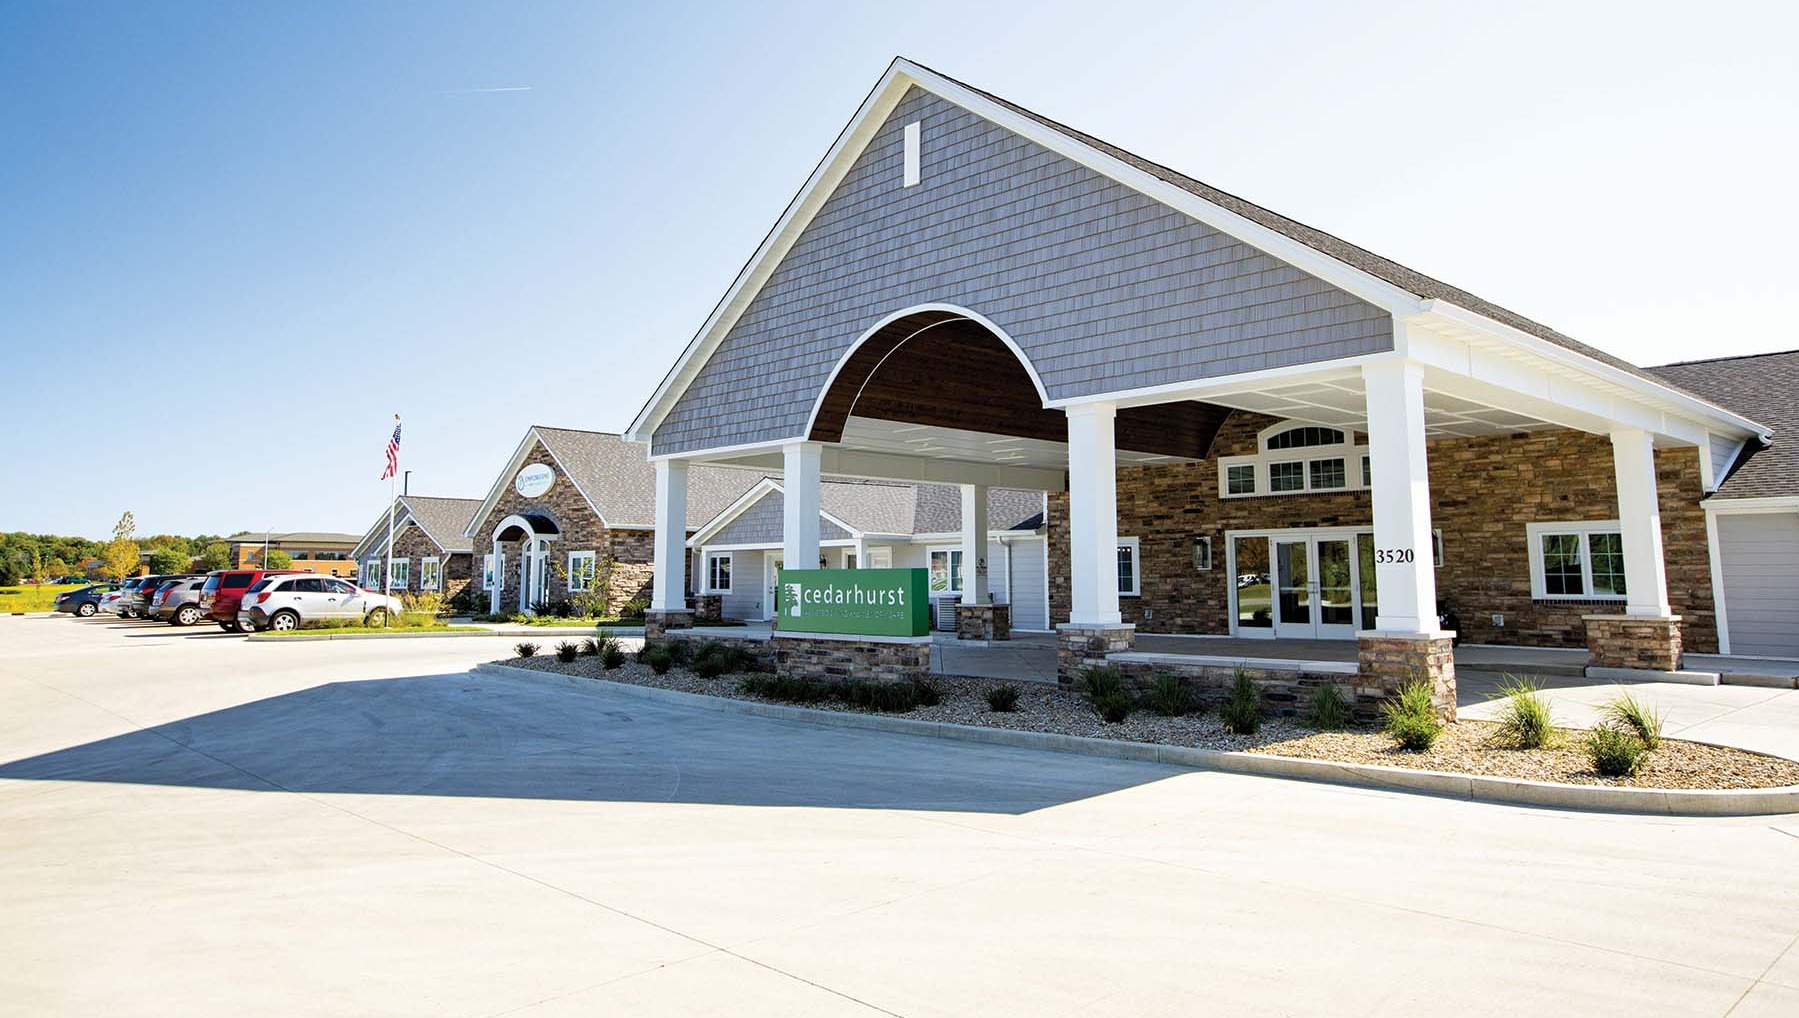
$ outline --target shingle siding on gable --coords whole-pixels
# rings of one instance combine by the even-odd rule
[[[799,436],[828,374],[853,341],[891,312],[932,301],[960,305],[987,316],[1019,343],[1054,399],[1360,355],[1392,348],[1390,318],[1384,311],[927,92],[909,91],[655,433],[655,452],[670,453]],[[900,187],[904,124],[923,121],[922,183]]]
[[[707,546],[723,546],[769,544],[781,544],[784,538],[783,529],[784,502],[781,492],[771,491],[725,526],[721,531],[706,542]],[[820,540],[843,540],[853,536],[828,520],[820,519]]]

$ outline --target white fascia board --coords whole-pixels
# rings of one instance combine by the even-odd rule
[[[1011,110],[978,93],[902,58],[893,62],[688,346],[626,431],[626,440],[646,442],[837,186],[908,88],[917,86],[1212,227],[1396,315],[1417,313],[1423,305],[1419,296],[1174,185],[1071,136]]]
[[[1280,386],[1345,379],[1360,379],[1361,365],[1393,359],[1397,354],[1389,351],[1313,363],[1292,365],[1186,381],[1051,400],[1044,403],[1047,409],[1062,409],[1092,403],[1110,403],[1120,408],[1139,407],[1186,400],[1213,401],[1236,393],[1255,392],[1270,386]]]
[[[1707,513],[1726,515],[1749,514],[1790,513],[1799,512],[1799,495],[1787,496],[1767,496],[1740,498],[1708,498],[1700,504]]]
[[[495,506],[509,478],[514,477],[523,464],[523,458],[533,442],[538,440],[535,427],[529,428],[526,434],[508,460],[507,465],[497,477],[476,513],[472,516],[464,531],[464,536],[473,538],[478,533],[480,523],[486,519]]]
[[[1773,439],[1771,430],[1749,419],[1711,403],[1559,345],[1441,299],[1434,299],[1424,303],[1420,320],[1427,322],[1433,318],[1478,331],[1524,349],[1534,355],[1629,392],[1649,404],[1662,406],[1704,428],[1756,437],[1765,445]],[[1396,346],[1402,342],[1396,329]]]
[[[912,482],[955,484],[978,484],[994,487],[1028,490],[1063,491],[1067,485],[1061,469],[983,464],[959,460],[929,459],[897,453],[883,453],[844,449],[833,444],[824,444],[821,473],[834,476]],[[731,465],[759,468],[778,474],[784,470],[783,458],[778,451],[739,459]]]

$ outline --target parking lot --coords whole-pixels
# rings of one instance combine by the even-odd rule
[[[254,643],[222,632],[62,618],[0,618],[0,952],[0,1011],[9,1014],[499,1014],[934,1015],[1380,1014],[1792,1015],[1799,1005],[1799,818],[1661,819],[1531,810],[854,731],[680,709],[623,696],[467,675],[469,665],[506,654],[510,640]]]

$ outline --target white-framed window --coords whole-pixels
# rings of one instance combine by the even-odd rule
[[[494,589],[496,575],[495,556],[487,553],[483,558],[482,591],[490,591]]]
[[[1120,596],[1136,597],[1140,595],[1140,539],[1136,537],[1126,537],[1118,539],[1117,556],[1118,589]]]
[[[874,569],[883,569],[892,568],[892,549],[888,547],[871,547],[866,550],[867,568]]]
[[[362,564],[361,575],[361,584],[364,588],[373,589],[379,587],[380,565],[380,560],[367,560]]]
[[[928,590],[929,594],[942,594],[962,591],[962,550],[958,547],[934,547],[928,553],[929,585]]]
[[[404,588],[409,584],[411,559],[396,558],[389,561],[389,582],[392,588]]]
[[[707,593],[729,593],[732,589],[732,554],[728,552],[707,553],[705,565],[705,584]]]
[[[1219,498],[1235,498],[1367,489],[1371,479],[1367,447],[1354,444],[1353,433],[1337,428],[1286,422],[1265,429],[1259,436],[1257,454],[1219,458]]]
[[[1620,523],[1611,521],[1526,524],[1533,599],[1558,600],[1623,600],[1627,594],[1624,567]]]
[[[435,591],[440,589],[441,575],[440,560],[436,557],[425,557],[420,559],[420,569],[419,590],[424,591]]]
[[[597,575],[597,559],[595,551],[577,551],[569,553],[567,566],[568,580],[568,591],[573,592],[584,592],[591,586]]]

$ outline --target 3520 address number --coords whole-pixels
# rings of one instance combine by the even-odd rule
[[[1375,561],[1380,564],[1410,563],[1414,561],[1414,551],[1410,549],[1376,549],[1375,554]]]

